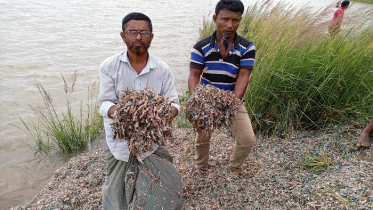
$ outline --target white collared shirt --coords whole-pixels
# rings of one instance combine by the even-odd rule
[[[140,74],[135,71],[130,64],[126,50],[105,60],[100,66],[99,74],[100,86],[100,97],[99,95],[100,104],[99,113],[104,119],[104,124],[107,144],[111,152],[116,159],[127,162],[130,154],[127,144],[126,139],[116,140],[113,139],[113,131],[111,128],[111,124],[115,121],[108,117],[108,111],[112,105],[117,104],[124,90],[128,89],[141,90],[145,88],[154,90],[158,94],[163,95],[172,101],[172,105],[180,111],[180,107],[177,93],[174,82],[174,76],[169,66],[160,59],[149,53],[147,64]]]

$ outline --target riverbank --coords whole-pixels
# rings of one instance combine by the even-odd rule
[[[190,129],[176,129],[173,133],[174,138],[172,142],[168,142],[169,151],[174,157],[174,164],[182,176],[184,184],[184,209],[306,209],[373,209],[373,148],[365,149],[357,149],[355,145],[362,128],[353,127],[343,128],[334,127],[321,132],[294,132],[285,138],[268,138],[258,137],[253,151],[244,165],[243,175],[237,176],[224,170],[228,163],[232,153],[234,143],[232,139],[221,133],[214,133],[210,156],[210,167],[206,173],[200,173],[193,168],[192,158],[194,154],[190,140],[194,138],[194,132]],[[101,209],[101,187],[105,180],[104,143],[102,139],[93,151],[75,157],[55,172],[42,191],[33,198],[27,205],[10,208],[15,210],[24,209]]]

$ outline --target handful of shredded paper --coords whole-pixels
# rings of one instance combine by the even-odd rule
[[[231,123],[232,117],[234,117],[241,102],[235,98],[235,96],[233,92],[220,89],[211,85],[204,85],[198,84],[195,89],[191,97],[186,104],[186,115],[192,124],[194,129],[200,131],[205,132],[209,132],[215,129],[217,130],[223,127],[229,127]]]
[[[158,146],[162,139],[171,135],[170,126],[167,121],[171,116],[172,112],[171,101],[165,97],[156,93],[152,90],[148,89],[142,90],[123,90],[123,94],[120,99],[116,109],[112,126],[116,139],[126,139],[128,144],[129,149],[132,154],[140,156],[153,151]]]

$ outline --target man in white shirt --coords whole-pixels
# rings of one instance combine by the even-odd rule
[[[124,182],[126,166],[130,153],[125,139],[119,140],[114,140],[111,125],[113,122],[113,115],[123,90],[129,89],[140,90],[145,88],[154,90],[158,94],[163,95],[172,101],[172,117],[168,120],[169,124],[178,114],[180,107],[178,97],[174,83],[174,77],[172,71],[166,63],[148,52],[153,37],[151,20],[145,15],[141,13],[131,13],[123,18],[121,36],[124,42],[127,46],[127,50],[111,57],[105,60],[100,66],[99,74],[100,84],[100,114],[104,119],[107,147],[106,155],[107,169],[107,175],[103,190],[103,209],[126,209],[128,208],[124,190]],[[172,162],[172,158],[168,153],[166,149],[161,146],[153,153],[160,153],[165,157]]]

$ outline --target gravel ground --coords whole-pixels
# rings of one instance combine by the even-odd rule
[[[193,165],[193,139],[195,135],[192,129],[177,129],[173,131],[174,139],[167,141],[170,153],[174,156],[174,164],[182,176],[184,187],[184,194],[183,209],[373,209],[373,149],[358,149],[354,146],[362,129],[350,128],[331,128],[322,132],[295,132],[285,138],[265,138],[258,136],[254,149],[245,163],[243,175],[239,176],[225,170],[231,157],[234,141],[223,133],[214,133],[211,148],[209,169],[205,172],[196,171]],[[73,158],[56,172],[41,192],[32,199],[27,205],[10,208],[13,209],[101,209],[101,189],[105,179],[105,168],[103,144],[102,140],[91,152],[85,153]]]

